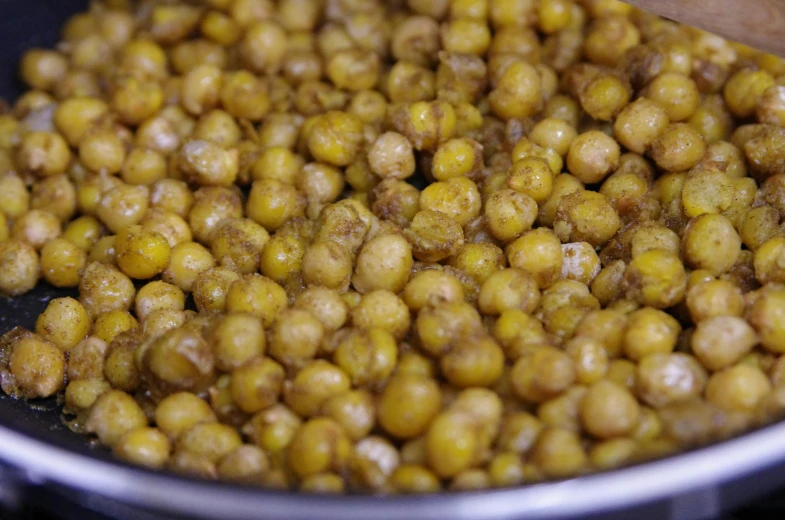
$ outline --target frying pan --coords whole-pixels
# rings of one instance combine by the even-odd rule
[[[61,516],[84,519],[109,517],[121,520],[160,520],[166,518],[277,519],[297,520],[424,519],[475,519],[479,520],[599,518],[684,520],[713,517],[785,485],[785,423],[776,424],[725,442],[655,462],[571,480],[510,489],[417,496],[387,497],[361,496],[311,496],[201,481],[137,468],[112,459],[108,452],[88,446],[86,439],[64,427],[59,407],[54,399],[29,404],[2,396],[0,400],[0,504],[9,509],[28,503]],[[53,45],[67,16],[86,7],[86,0],[0,0],[0,95],[11,100],[22,90],[15,72],[20,54],[28,47]],[[19,324],[31,328],[50,299],[74,294],[68,291],[42,285],[20,299],[0,299],[0,334]]]

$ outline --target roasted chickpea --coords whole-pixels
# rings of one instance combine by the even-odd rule
[[[652,142],[651,154],[658,166],[668,171],[675,172],[687,170],[693,167],[703,158],[706,148],[703,138],[693,127],[685,123],[673,123],[666,127],[659,137]]]

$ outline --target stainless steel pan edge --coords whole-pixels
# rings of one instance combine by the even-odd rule
[[[465,519],[488,520],[517,519],[563,519],[590,516],[601,518],[663,518],[681,520],[712,517],[754,496],[771,490],[785,482],[785,422],[725,442],[648,464],[571,480],[512,489],[465,493],[449,493],[433,496],[384,497],[358,496],[338,497],[312,496],[252,489],[186,479],[134,468],[86,456],[42,442],[0,425],[0,462],[7,465],[0,481],[0,499],[11,500],[19,494],[36,487],[58,489],[72,500],[110,500],[165,516],[226,519],[347,520],[374,518],[396,520]]]

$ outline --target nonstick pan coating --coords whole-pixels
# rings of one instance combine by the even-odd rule
[[[104,450],[89,447],[86,439],[65,428],[55,399],[29,404],[0,395],[0,502],[9,507],[22,501],[46,505],[57,514],[83,519],[112,517],[116,519],[157,520],[165,518],[286,519],[323,519],[350,520],[367,518],[416,519],[534,519],[601,518],[672,519],[710,518],[785,484],[785,422],[714,446],[653,463],[569,481],[513,489],[419,497],[319,497],[253,489],[199,481],[140,469],[116,461]],[[27,47],[52,47],[67,16],[86,7],[87,0],[0,0],[0,96],[12,101],[23,89],[16,72],[20,55]],[[60,290],[43,284],[19,299],[0,298],[0,334],[20,324],[31,329],[50,299],[74,294],[74,290]]]

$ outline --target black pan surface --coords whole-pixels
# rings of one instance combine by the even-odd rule
[[[58,40],[59,30],[70,15],[87,7],[87,0],[0,0],[0,97],[10,102],[23,92],[24,87],[17,74],[19,59],[25,50],[34,47],[52,47]],[[72,433],[63,425],[54,399],[38,402],[32,409],[28,404],[11,399],[2,394],[0,398],[0,417],[3,423],[37,438],[73,449],[88,451],[84,438]],[[35,325],[35,320],[52,298],[76,295],[75,290],[58,289],[47,284],[40,284],[36,289],[22,297],[11,299],[0,296],[0,335],[19,325],[32,329]]]

